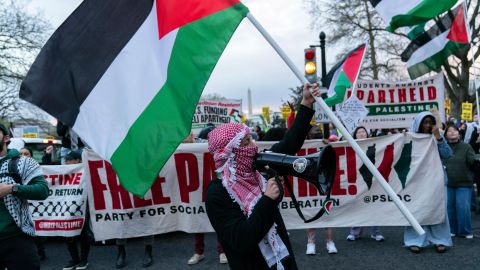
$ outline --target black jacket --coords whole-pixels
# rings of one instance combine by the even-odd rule
[[[206,197],[206,209],[208,217],[222,244],[232,270],[252,270],[269,269],[259,248],[258,244],[267,233],[275,221],[277,225],[277,232],[288,249],[290,256],[286,257],[282,262],[283,266],[288,270],[293,270],[297,269],[293,252],[284,223],[277,206],[276,202],[264,195],[256,204],[248,220],[237,203],[233,201],[219,179],[213,179],[208,187]],[[274,152],[292,155],[296,154],[303,144],[307,134],[311,128],[310,121],[315,111],[301,105],[294,123],[281,141],[272,146],[271,150]],[[275,265],[272,269],[276,269]]]

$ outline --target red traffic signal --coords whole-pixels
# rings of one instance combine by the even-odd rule
[[[315,57],[315,50],[311,49],[306,49],[305,52],[305,59],[309,60],[313,60]]]

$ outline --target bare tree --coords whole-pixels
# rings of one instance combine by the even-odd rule
[[[445,60],[442,66],[444,75],[446,92],[451,101],[451,115],[460,120],[462,102],[473,102],[475,105],[475,95],[470,95],[469,91],[470,81],[474,79],[475,74],[480,75],[480,67],[478,62],[476,67],[473,63],[480,61],[480,19],[479,17],[480,1],[476,0],[467,0],[469,24],[472,28],[471,35],[471,41],[470,46],[465,49],[458,52],[448,59]],[[478,84],[476,91],[480,90]]]
[[[35,57],[45,42],[51,26],[38,14],[32,14],[26,11],[26,1],[0,0],[0,97],[0,118],[12,118],[14,115],[18,117],[20,101],[18,97],[19,85],[29,68]]]
[[[405,34],[408,29],[400,29],[393,33],[384,30],[385,24],[367,0],[333,0],[327,1],[305,0],[313,20],[312,27],[316,29],[327,26],[329,30],[329,43],[336,45],[343,45],[347,51],[360,43],[355,41],[368,37],[370,48],[367,55],[367,63],[363,63],[361,75],[364,78],[380,79],[387,78],[396,80],[408,78],[405,65],[401,63],[399,56],[410,42]],[[445,60],[442,68],[444,75],[446,92],[452,103],[451,110],[451,115],[459,119],[461,112],[461,103],[466,101],[473,102],[475,97],[469,95],[469,82],[472,78],[473,71],[472,64],[479,59],[480,53],[479,47],[480,43],[479,0],[467,0],[469,23],[472,28],[472,41],[470,47]],[[476,67],[478,74],[480,67]]]
[[[218,93],[209,93],[211,94],[206,94],[202,95],[202,99],[215,100],[222,100],[226,99],[225,97]]]
[[[362,66],[361,77],[375,79],[390,78],[401,79],[406,77],[406,72],[401,72],[401,64],[399,55],[406,46],[409,43],[404,34],[398,33],[393,34],[384,30],[385,24],[370,4],[368,0],[333,0],[329,1],[305,0],[310,14],[312,18],[312,28],[325,31],[327,34],[328,41],[327,45],[329,48],[338,47],[344,47],[344,51],[337,56],[338,60],[347,52],[354,48],[367,39],[369,40],[369,50],[367,51],[366,60]]]

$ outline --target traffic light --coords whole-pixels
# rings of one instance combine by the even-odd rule
[[[304,50],[305,60],[305,76],[307,80],[311,83],[316,83],[317,81],[317,76],[316,53],[314,48],[308,48]]]

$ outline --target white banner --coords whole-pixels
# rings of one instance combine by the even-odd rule
[[[184,231],[190,233],[213,231],[205,211],[205,190],[211,180],[215,177],[213,160],[205,143],[181,144],[160,173],[159,177],[145,197],[140,199],[127,192],[120,186],[117,178],[110,164],[102,160],[93,152],[85,150],[83,159],[86,163],[85,177],[87,185],[92,227],[96,240],[137,237],[174,231]],[[431,135],[407,134],[398,134],[359,141],[360,146],[366,151],[397,194],[421,224],[434,224],[442,222],[445,217],[445,202],[443,171],[435,141]],[[409,224],[392,201],[370,174],[348,143],[342,142],[333,144],[337,157],[337,172],[330,202],[325,204],[330,211],[317,221],[306,224],[298,217],[288,193],[279,206],[288,229],[294,229],[318,227],[378,226],[401,226]],[[303,180],[290,178],[293,188],[306,216],[313,216],[324,204],[324,197],[318,196],[314,187]],[[315,153],[321,144],[319,140],[306,141],[298,155]],[[272,142],[258,142],[261,149],[271,148]]]
[[[440,72],[438,75],[423,79],[418,80],[398,82],[374,80],[357,80],[355,93],[358,99],[365,105],[369,112],[368,114],[358,125],[363,126],[369,129],[388,128],[410,128],[414,118],[418,113],[432,109],[436,106],[440,114],[441,120],[445,123],[444,91],[444,85],[443,76]],[[315,121],[318,123],[328,121],[325,113],[318,109],[318,104],[316,107]],[[351,94],[351,89],[348,89],[345,99],[349,98]]]
[[[374,154],[373,162],[388,182],[397,195],[422,225],[441,223],[445,218],[445,196],[443,169],[439,156],[436,143],[433,136],[407,133],[380,137],[358,141],[359,145],[372,160]],[[338,227],[367,226],[403,226],[409,224],[383,189],[370,174],[354,151],[347,142],[333,143],[336,154],[337,170],[331,197],[332,201],[329,215],[325,215],[317,221],[306,224],[300,219],[289,199],[285,199],[280,204],[281,211],[287,228]],[[296,191],[306,216],[313,216],[324,203],[324,197],[316,196],[315,188],[310,186],[307,193],[304,187],[304,181],[298,181]]]
[[[76,164],[74,165],[42,166],[42,170],[49,187],[49,196],[46,200],[40,201],[29,201],[29,207],[37,236],[56,236],[71,237],[80,234],[85,222],[86,204],[86,198],[87,194],[84,190],[85,182],[83,178],[83,164]]]
[[[208,123],[212,123],[216,126],[220,125],[224,123],[240,123],[242,114],[242,100],[211,100],[201,99],[197,105],[192,121],[192,129],[195,134],[199,133],[201,129],[205,128]]]

